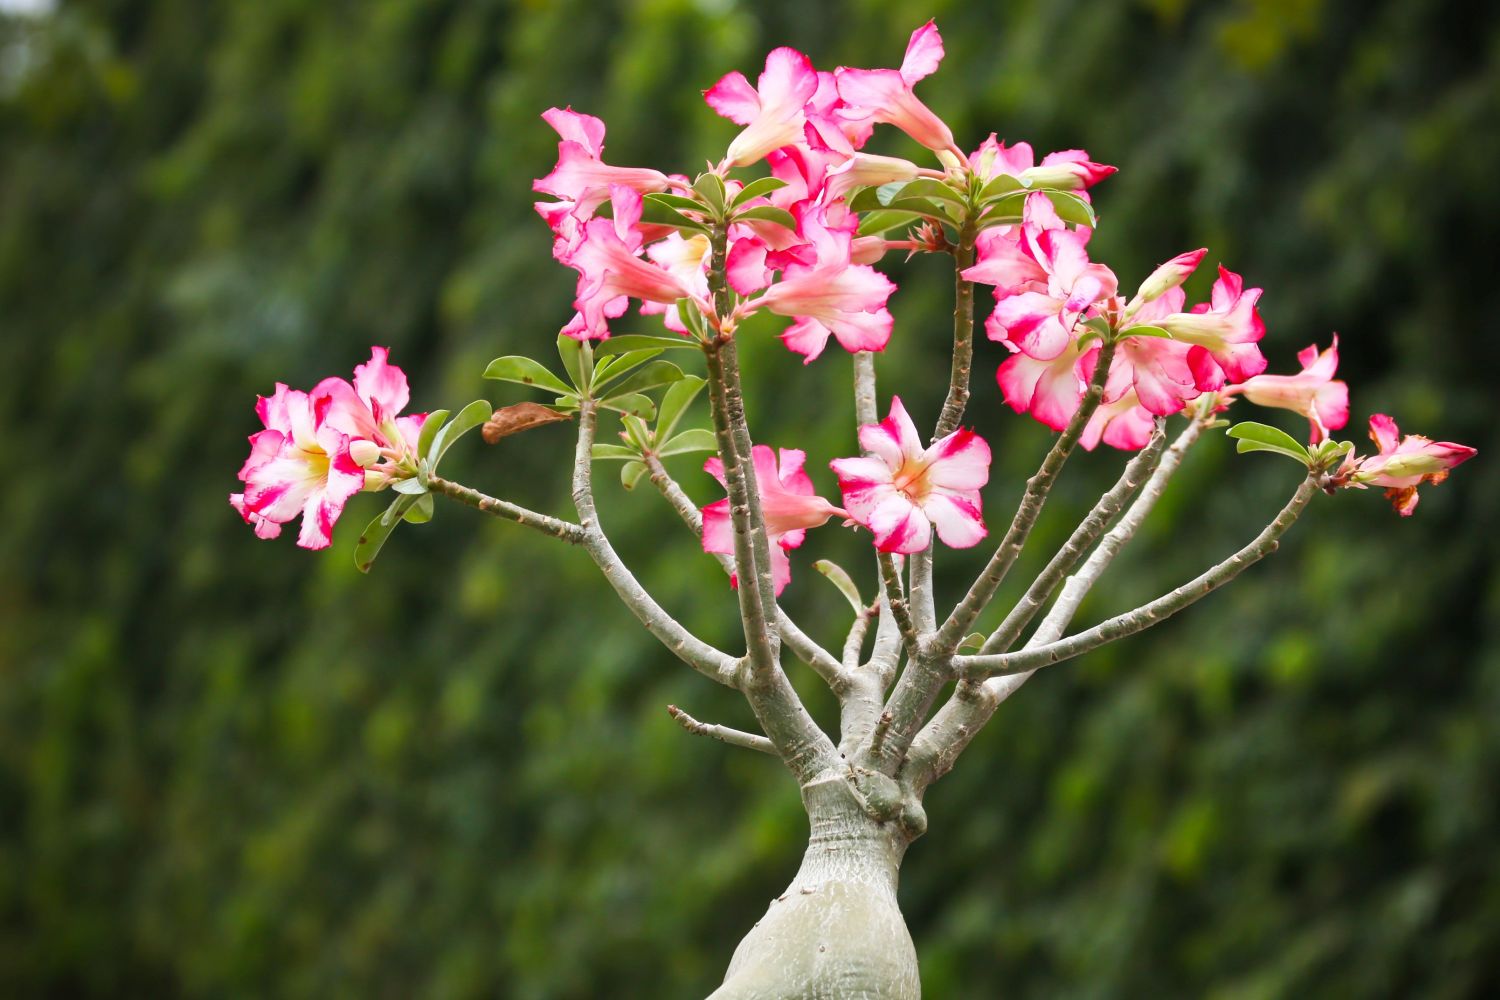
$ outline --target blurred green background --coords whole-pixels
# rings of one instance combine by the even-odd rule
[[[412,377],[416,409],[525,398],[478,376],[491,356],[525,352],[548,361],[573,288],[531,206],[530,180],[552,168],[556,139],[537,114],[566,103],[607,120],[609,161],[692,172],[734,133],[698,96],[729,68],[755,74],[770,46],[795,44],[820,65],[896,65],[910,30],[935,15],[949,55],[921,92],[970,147],[991,130],[1050,149],[1080,146],[1122,170],[1094,192],[1103,222],[1092,248],[1130,285],[1161,259],[1200,244],[1261,287],[1272,369],[1292,370],[1295,350],[1340,331],[1357,439],[1370,411],[1482,452],[1401,521],[1375,491],[1319,501],[1274,559],[1168,626],[1040,676],[1009,704],[927,801],[932,831],[908,853],[901,889],[929,997],[1473,997],[1500,981],[1500,663],[1493,297],[1500,236],[1500,6],[1464,0],[1016,0],[1008,3],[449,0],[65,0],[48,16],[0,15],[0,410],[11,457],[0,499],[0,990],[15,997],[695,997],[712,989],[739,938],[793,874],[806,832],[793,783],[774,761],[684,735],[663,712],[669,701],[716,722],[751,724],[742,703],[676,663],[635,628],[581,553],[453,506],[396,534],[368,579],[353,570],[352,541],[379,502],[357,498],[325,554],[257,541],[228,507],[258,391],[347,372],[381,343]],[[1147,529],[1083,610],[1094,621],[1183,580],[1254,533],[1293,484],[1293,468],[1204,443]],[[851,451],[847,357],[836,347],[804,369],[762,323],[743,332],[756,439],[806,448],[821,491],[834,492],[826,460]],[[706,639],[735,646],[732,600],[717,571],[648,489],[624,493],[601,465],[604,519],[648,585]],[[945,382],[949,279],[937,259],[892,264],[898,325],[882,383],[931,421]],[[569,431],[554,425],[488,450],[472,435],[449,458],[447,471],[491,492],[562,513]],[[983,342],[970,418],[996,447],[990,521],[1004,518],[1049,437],[1002,407],[992,376],[1001,351]],[[789,600],[815,635],[837,642],[848,614],[810,561],[834,556],[873,582],[857,538],[828,529],[799,553]],[[1069,467],[1022,569],[1037,567],[1121,463],[1105,449]],[[939,582],[953,597],[981,557],[944,557]],[[688,457],[677,471],[700,503],[721,495]],[[825,723],[833,706],[798,669],[798,682]],[[914,155],[898,134],[875,148]]]

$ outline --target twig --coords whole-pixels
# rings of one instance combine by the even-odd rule
[[[709,737],[724,743],[776,756],[778,752],[771,740],[763,736],[745,732],[720,725],[700,722],[675,705],[667,705],[667,712],[684,729],[691,734]]]
[[[585,540],[585,533],[582,527],[572,522],[538,513],[510,502],[491,497],[477,490],[442,478],[432,474],[428,479],[429,490],[459,501],[486,513],[512,520],[572,544],[582,544]]]
[[[1074,657],[1117,639],[1136,633],[1161,622],[1211,593],[1275,550],[1280,536],[1291,526],[1318,490],[1315,480],[1308,478],[1303,481],[1292,498],[1272,522],[1248,545],[1188,583],[1145,605],[1110,619],[1093,628],[1065,639],[1013,653],[956,657],[955,664],[968,679],[1024,673]]]

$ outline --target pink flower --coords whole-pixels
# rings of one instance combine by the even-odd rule
[[[969,429],[958,429],[924,449],[917,430],[898,397],[893,397],[888,417],[880,423],[861,426],[859,441],[870,456],[834,460],[831,465],[838,477],[848,516],[873,531],[878,550],[909,555],[929,547],[933,528],[945,544],[955,548],[972,547],[985,537],[979,490],[987,481],[991,456],[989,446]]]
[[[1401,516],[1410,516],[1418,504],[1417,487],[1424,482],[1439,484],[1447,477],[1449,470],[1476,455],[1477,449],[1452,442],[1434,442],[1420,434],[1401,437],[1395,421],[1387,415],[1375,414],[1369,419],[1370,435],[1379,450],[1377,455],[1354,460],[1352,475],[1347,476],[1346,485],[1361,487],[1368,485],[1385,487],[1387,497]]]
[[[1331,346],[1320,354],[1315,343],[1298,353],[1298,359],[1303,367],[1300,373],[1288,376],[1260,374],[1226,390],[1226,395],[1238,392],[1255,405],[1289,409],[1302,414],[1310,421],[1310,442],[1315,445],[1326,439],[1331,431],[1342,429],[1347,423],[1349,409],[1347,384],[1333,378],[1338,364],[1338,339],[1335,333]]]
[[[1218,279],[1213,288],[1211,302],[1198,305],[1189,313],[1176,312],[1156,319],[1153,324],[1168,331],[1174,339],[1203,347],[1217,364],[1227,382],[1236,383],[1262,373],[1267,363],[1256,344],[1264,334],[1264,325],[1255,307],[1262,291],[1258,288],[1244,289],[1241,276],[1220,266]]]
[[[847,230],[830,228],[821,213],[808,209],[799,213],[799,229],[816,256],[811,263],[787,260],[781,280],[744,306],[748,311],[761,306],[779,315],[792,317],[797,321],[780,336],[791,350],[804,355],[807,364],[820,355],[831,333],[848,352],[883,350],[890,337],[893,319],[885,304],[896,286],[872,267],[851,263],[851,235]]]
[[[667,176],[654,169],[609,166],[601,160],[606,127],[600,119],[565,109],[552,108],[542,114],[543,119],[556,130],[561,138],[558,163],[550,174],[534,182],[533,189],[563,199],[558,203],[537,203],[537,209],[560,236],[566,217],[571,216],[581,223],[588,220],[597,206],[609,198],[611,187],[624,186],[641,193],[666,190],[672,183]]]
[[[1133,315],[1141,306],[1159,299],[1167,292],[1180,287],[1194,271],[1207,252],[1207,247],[1180,254],[1161,265],[1150,274],[1140,286],[1136,295],[1127,308],[1127,315]]]
[[[769,53],[757,87],[752,87],[741,72],[730,72],[704,93],[705,100],[718,114],[746,127],[729,146],[724,163],[728,167],[742,167],[758,162],[773,150],[803,141],[806,121],[805,108],[818,89],[818,76],[807,56],[791,48],[781,47]]]
[[[641,195],[629,187],[615,186],[611,190],[614,207],[614,219],[594,218],[584,226],[581,238],[562,260],[580,273],[574,305],[578,311],[561,332],[576,339],[600,339],[609,337],[607,320],[623,315],[632,296],[645,302],[671,306],[680,299],[694,297],[694,282],[681,279],[670,270],[638,256],[644,239],[637,228],[641,213]]]
[[[1018,413],[1028,413],[1038,421],[1055,430],[1063,430],[1080,405],[1099,353],[1097,345],[1081,353],[1075,343],[1069,344],[1063,352],[1049,360],[1037,360],[1022,352],[1015,353],[1000,365],[997,374],[997,381],[1007,404]]]
[[[913,92],[914,85],[937,69],[944,55],[942,40],[934,23],[930,21],[911,35],[901,70],[880,69],[870,70],[839,68],[836,72],[838,92],[846,106],[839,113],[841,117],[853,121],[869,121],[895,125],[921,144],[936,151],[950,151],[962,157],[962,151],[957,149],[950,129]]]
[[[350,457],[350,437],[318,421],[310,395],[278,383],[273,398],[260,397],[256,411],[266,429],[251,436],[252,452],[238,474],[245,492],[230,495],[230,502],[248,524],[253,524],[258,538],[278,537],[281,526],[299,516],[303,517],[297,545],[310,549],[322,549],[331,544],[332,529],[349,498],[365,488],[365,470]]]
[[[1039,192],[1028,196],[1026,206],[1027,220],[1013,240],[997,235],[981,244],[982,258],[962,273],[972,281],[996,282],[996,306],[986,322],[986,334],[993,340],[1007,341],[1037,360],[1048,361],[1060,356],[1072,341],[1075,326],[1095,304],[1115,294],[1118,280],[1106,266],[1090,262],[1085,248],[1091,231],[1051,227],[1056,216],[1046,195]]]
[[[1089,160],[1087,152],[1082,150],[1067,150],[1047,154],[1039,166],[1035,164],[1033,148],[1027,143],[1022,142],[1008,148],[992,133],[968,159],[970,170],[985,182],[1002,175],[1015,176],[1025,187],[1070,190],[1085,189],[1116,172],[1118,168]]]
[[[303,520],[297,544],[313,550],[329,546],[333,527],[348,499],[359,491],[380,489],[393,480],[414,476],[418,438],[427,414],[399,415],[409,401],[408,383],[401,369],[389,364],[387,348],[372,347],[370,361],[356,367],[353,385],[339,378],[325,379],[307,394],[278,383],[273,397],[259,397],[256,410],[265,429],[250,437],[252,452],[238,474],[245,492],[231,495],[230,502],[261,538],[278,537],[281,525],[300,515]]]
[[[818,496],[810,479],[804,470],[805,452],[795,449],[779,449],[779,465],[770,447],[756,444],[752,449],[752,457],[770,549],[772,572],[776,594],[780,594],[791,579],[790,562],[786,553],[802,544],[807,529],[820,526],[832,516],[847,516],[846,512]],[[703,507],[703,546],[705,552],[734,554],[734,540],[729,498],[725,498]],[[722,461],[716,455],[705,462],[705,469],[727,488]],[[732,583],[737,586],[738,580],[732,576]]]
[[[1114,401],[1104,403],[1094,411],[1080,438],[1080,444],[1091,452],[1101,441],[1117,449],[1129,451],[1138,450],[1147,444],[1154,428],[1155,419],[1152,413],[1140,404],[1133,390],[1129,390]]]

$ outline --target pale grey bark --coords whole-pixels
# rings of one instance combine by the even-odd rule
[[[721,725],[704,723],[699,721],[675,705],[668,705],[667,709],[670,716],[685,730],[691,734],[704,736],[731,745],[775,756],[777,752],[773,743],[766,737],[745,732]]]
[[[803,785],[803,799],[810,822],[809,844],[800,868],[789,887],[770,902],[767,912],[737,947],[722,985],[708,1000],[917,1000],[921,996],[916,955],[896,898],[899,867],[910,840],[900,821],[901,808],[879,800],[883,789],[864,790],[850,773],[832,770]],[[883,821],[871,815],[872,809],[890,814]]]

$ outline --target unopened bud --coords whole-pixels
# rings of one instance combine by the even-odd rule
[[[381,449],[375,442],[365,439],[359,439],[351,442],[349,446],[349,453],[354,462],[361,467],[367,469],[376,464],[381,456]]]

